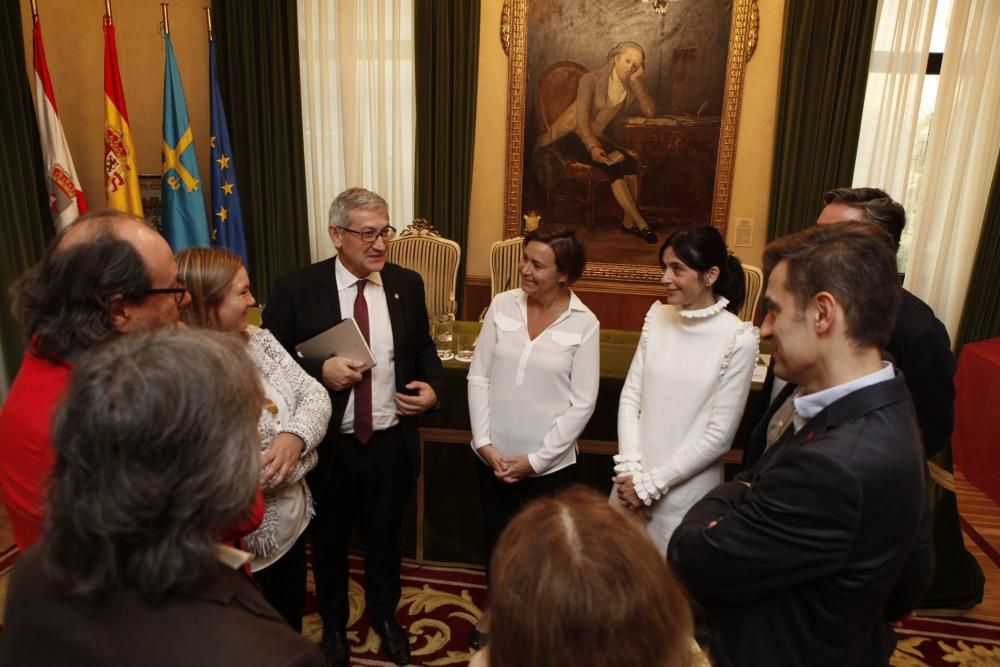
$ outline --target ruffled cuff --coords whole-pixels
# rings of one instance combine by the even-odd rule
[[[647,472],[633,477],[634,488],[640,500],[647,506],[651,505],[655,501],[660,499],[667,491],[667,487],[661,488],[657,487],[650,474]]]
[[[637,475],[642,473],[641,457],[637,455],[624,455],[621,454],[612,456],[615,463],[614,470],[617,475]]]

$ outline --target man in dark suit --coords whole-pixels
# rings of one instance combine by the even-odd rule
[[[929,580],[933,565],[924,482],[926,471],[918,428],[903,377],[880,354],[890,335],[900,293],[888,234],[872,225],[849,222],[815,227],[770,243],[763,258],[770,275],[764,301],[768,309],[760,334],[771,341],[776,375],[798,386],[793,399],[792,425],[751,469],[715,489],[693,506],[672,538],[667,554],[693,597],[706,611],[713,633],[711,653],[718,665],[887,665],[896,638],[888,622],[909,614]]]
[[[891,335],[885,350],[902,373],[914,404],[926,458],[950,475],[952,469],[949,443],[954,425],[954,375],[956,366],[947,330],[928,305],[904,288]],[[934,481],[929,485],[928,493],[933,515],[934,544],[937,566],[933,579],[918,606],[922,609],[968,609],[983,600],[984,578],[979,564],[964,546],[955,493]],[[897,255],[906,221],[905,209],[881,189],[863,188],[836,188],[823,195],[824,206],[816,222],[821,225],[852,220],[876,225],[890,233]],[[775,380],[772,367],[768,373],[756,413],[757,424],[744,448],[743,468],[748,470],[787,427],[790,408],[788,400],[795,386],[780,387],[783,382]]]
[[[443,389],[443,370],[429,331],[422,278],[414,272],[385,261],[386,245],[396,232],[389,224],[388,207],[383,197],[362,188],[351,188],[338,195],[330,208],[329,233],[339,255],[278,278],[272,289],[262,322],[295,357],[295,346],[353,315],[371,347],[377,366],[361,373],[362,361],[337,356],[322,360],[299,359],[304,369],[328,387],[333,405],[332,423],[319,450],[319,462],[308,479],[317,504],[311,533],[312,555],[319,611],[325,627],[321,646],[330,665],[347,665],[349,652],[346,635],[348,616],[348,551],[355,515],[360,515],[365,545],[366,599],[371,625],[380,635],[385,653],[397,664],[409,663],[409,638],[394,617],[400,596],[400,522],[420,466],[417,417],[436,405]]]

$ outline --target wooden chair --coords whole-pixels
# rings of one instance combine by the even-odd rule
[[[571,61],[560,61],[546,68],[541,74],[535,97],[535,113],[540,132],[544,133],[575,100],[579,78],[587,72],[586,67]],[[557,204],[561,201],[574,201],[584,206],[586,226],[590,227],[594,221],[596,189],[601,185],[610,183],[603,171],[584,163],[573,161],[567,165],[555,184],[546,194],[549,215],[554,221]]]
[[[516,288],[520,286],[521,279],[519,267],[522,256],[523,236],[518,236],[492,243],[490,254],[491,284],[491,299],[501,292]]]
[[[739,315],[742,320],[754,323],[762,292],[763,284],[763,273],[761,269],[755,266],[743,264],[746,295],[742,306]]]
[[[438,314],[455,314],[456,308],[455,297],[461,249],[457,242],[441,237],[426,219],[418,218],[398,236],[388,243],[386,256],[388,261],[420,273],[425,283],[425,293],[428,315],[432,317]]]

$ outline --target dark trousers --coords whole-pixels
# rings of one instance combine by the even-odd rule
[[[302,632],[302,622],[306,599],[306,546],[308,527],[290,549],[280,558],[267,567],[254,573],[253,578],[259,586],[265,598],[285,619],[296,632]]]
[[[576,481],[577,477],[577,465],[573,464],[552,473],[536,477],[528,477],[514,484],[507,483],[496,478],[491,468],[478,461],[476,466],[479,483],[484,520],[487,554],[487,578],[489,579],[489,561],[500,535],[507,524],[524,504],[538,497],[552,495]]]
[[[397,427],[374,433],[367,444],[362,445],[349,434],[341,434],[330,449],[321,453],[319,462],[310,483],[316,502],[316,514],[311,526],[312,558],[316,588],[318,609],[326,628],[345,629],[349,616],[348,583],[349,575],[348,554],[355,518],[360,517],[363,536],[366,581],[365,592],[370,621],[374,623],[394,617],[400,594],[400,556],[399,536],[402,515],[413,489],[414,471],[405,447],[402,429]]]

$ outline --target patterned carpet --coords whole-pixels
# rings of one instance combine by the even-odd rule
[[[422,564],[404,560],[402,597],[398,617],[411,634],[412,665],[431,667],[467,664],[470,654],[467,648],[468,634],[484,605],[486,589],[484,573],[480,568]],[[984,621],[974,621],[959,617],[945,618],[912,617],[897,627],[899,643],[891,662],[892,667],[983,667],[1000,665],[1000,625]],[[362,558],[352,555],[350,588],[351,610],[348,635],[352,652],[351,664],[359,666],[392,665],[379,650],[379,637],[368,627],[363,591],[364,578]],[[321,623],[315,607],[311,578],[303,633],[318,643],[321,633]],[[5,599],[10,569],[17,557],[16,548],[10,546],[0,551],[0,599]]]

